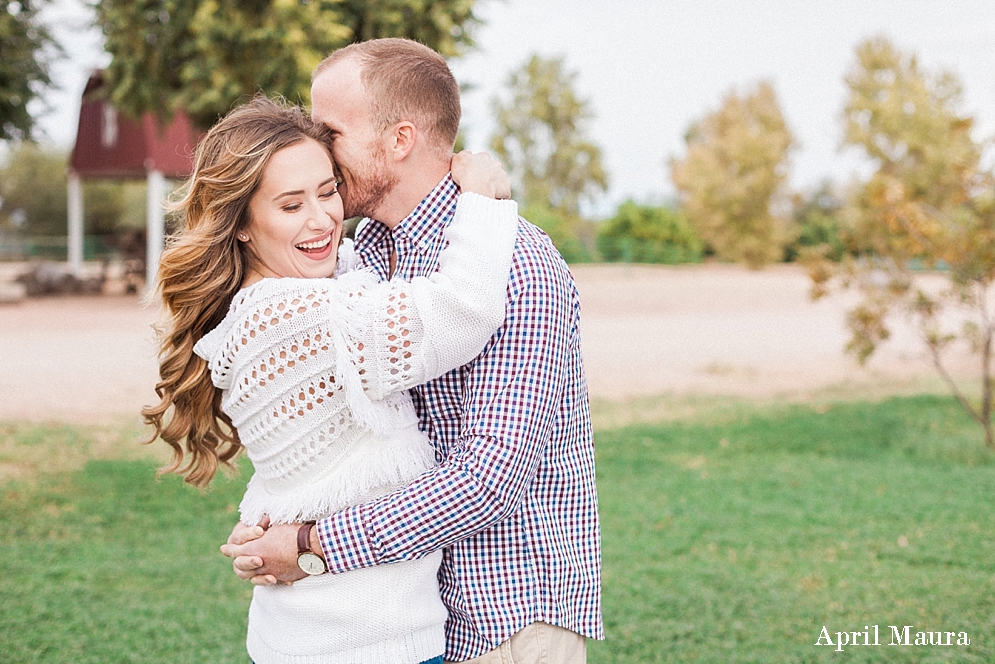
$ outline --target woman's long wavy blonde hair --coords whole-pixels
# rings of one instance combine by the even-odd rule
[[[249,201],[260,185],[266,165],[276,152],[310,138],[330,147],[330,133],[324,126],[315,124],[299,108],[258,97],[225,116],[204,136],[196,151],[194,171],[170,207],[186,216],[180,230],[171,237],[159,261],[157,291],[163,304],[166,321],[157,327],[161,378],[155,387],[160,403],[143,408],[142,416],[154,429],[146,444],[160,438],[172,447],[172,461],[159,472],[181,474],[192,486],[205,487],[215,475],[220,463],[229,468],[241,449],[236,430],[221,409],[221,391],[213,386],[207,362],[193,352],[194,344],[223,320],[246,275],[252,257],[236,236],[249,222]]]

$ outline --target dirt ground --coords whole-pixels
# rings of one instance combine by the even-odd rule
[[[864,369],[842,352],[846,342],[845,312],[855,299],[841,294],[813,304],[808,297],[809,282],[801,270],[787,265],[756,272],[730,266],[653,267],[594,265],[573,268],[582,300],[582,334],[590,391],[593,399],[614,401],[654,395],[725,394],[747,397],[802,396],[832,387],[844,391],[875,385],[905,385],[934,375],[917,338],[906,325],[897,324],[891,339]],[[153,402],[157,372],[152,327],[157,312],[142,306],[135,296],[36,299],[0,307],[0,419],[97,423],[135,415],[144,404]],[[962,357],[956,364],[961,376],[971,371]]]

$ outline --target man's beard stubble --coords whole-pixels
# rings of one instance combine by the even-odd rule
[[[389,172],[387,166],[386,150],[381,144],[372,149],[370,157],[363,166],[362,172],[353,171],[352,182],[346,186],[346,194],[343,198],[345,218],[362,217],[375,218],[376,212],[397,184],[397,177]]]

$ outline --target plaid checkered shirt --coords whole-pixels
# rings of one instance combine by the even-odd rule
[[[592,436],[586,383],[581,356],[578,295],[568,268],[545,234],[533,225],[521,221],[509,280],[506,321],[474,361],[418,388],[412,394],[422,428],[432,440],[440,465],[404,488],[382,498],[338,512],[318,523],[319,536],[331,573],[413,559],[443,548],[444,556],[439,575],[442,598],[448,609],[446,660],[461,661],[482,655],[534,621],[545,621],[596,639],[603,638],[600,599],[600,541]],[[392,244],[397,251],[396,277],[405,279],[434,273],[445,242],[443,230],[454,215],[459,191],[449,175],[392,232],[381,223],[365,219],[357,231],[356,247],[362,263],[387,279]]]

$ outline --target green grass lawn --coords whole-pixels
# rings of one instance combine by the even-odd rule
[[[604,601],[607,642],[590,644],[589,662],[995,662],[995,461],[981,443],[980,433],[950,398],[925,396],[819,407],[781,406],[722,408],[714,418],[706,412],[668,423],[599,431],[596,438],[604,552]],[[0,620],[1,662],[246,662],[243,641],[249,593],[217,551],[233,523],[244,480],[223,480],[205,495],[170,477],[156,482],[150,461],[103,459],[83,466],[0,482]],[[849,646],[842,652],[815,644],[821,631],[860,631],[877,624],[882,644],[890,642],[890,624],[922,631],[967,632],[972,645],[943,647]],[[45,427],[0,424],[0,464],[54,439],[61,445],[87,446],[91,432],[85,428]]]
[[[92,461],[81,471],[44,476],[30,485],[23,483],[5,486],[0,501],[0,568],[5,576],[0,586],[0,634],[4,634],[0,662],[34,662],[99,663],[124,662],[247,662],[244,646],[246,615],[251,589],[237,580],[217,547],[225,540],[237,515],[236,504],[245,483],[223,482],[206,495],[185,486],[174,477],[154,480],[154,463],[136,461]]]

